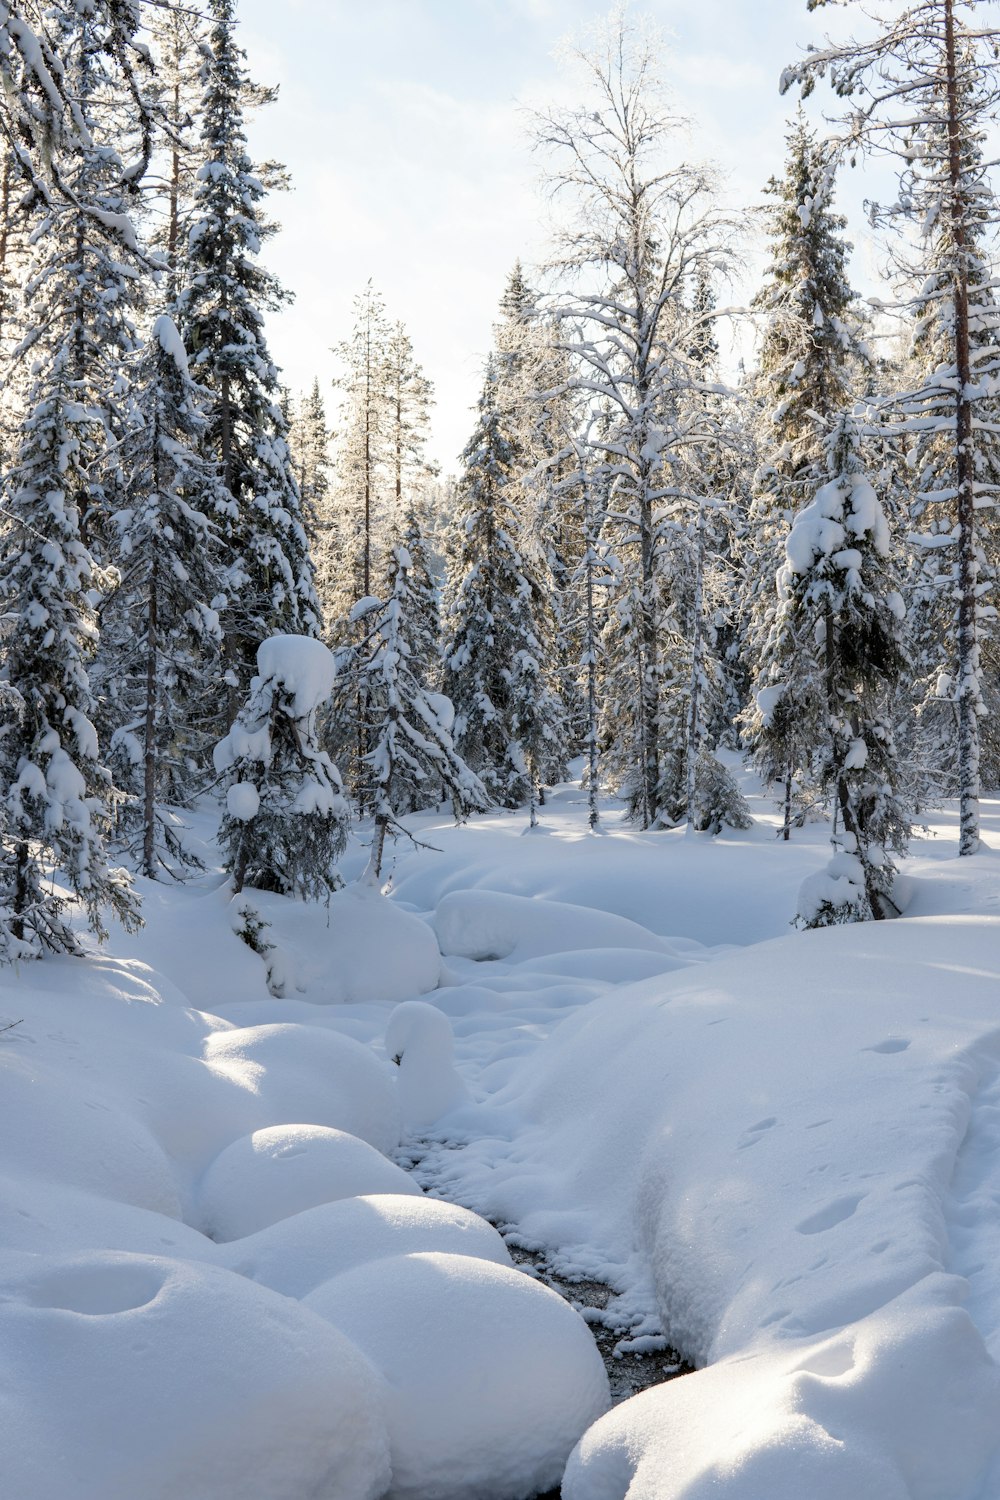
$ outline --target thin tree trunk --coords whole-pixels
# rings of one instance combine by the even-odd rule
[[[687,802],[687,824],[689,829],[693,829],[696,786],[696,774],[698,747],[699,690],[700,686],[701,664],[704,551],[703,508],[699,501],[693,612],[693,633],[687,728],[686,794]]]
[[[146,698],[144,722],[144,789],[143,812],[143,871],[147,878],[156,880],[156,861],[155,848],[157,757],[156,730],[158,699],[157,665],[158,661],[158,559],[154,556],[150,580],[146,653]]]
[[[31,854],[26,840],[18,840],[15,849],[15,879],[13,905],[13,916],[11,927],[13,935],[17,941],[23,942],[25,937],[25,927],[24,916],[29,900],[29,888],[28,873]]]
[[[790,841],[793,776],[790,765],[786,771],[785,783],[784,810],[782,836],[784,841]]]
[[[980,669],[976,610],[976,588],[978,571],[974,503],[974,463],[972,405],[969,395],[971,383],[968,248],[965,220],[967,205],[962,188],[962,168],[953,0],[945,0],[946,78],[949,155],[950,208],[955,255],[954,288],[954,348],[957,379],[955,406],[956,431],[958,628],[957,633],[958,680],[958,741],[960,824],[959,855],[971,855],[979,849],[979,673]]]

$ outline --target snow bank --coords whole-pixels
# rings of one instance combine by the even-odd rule
[[[328,1324],[297,1304],[230,1273],[162,1258],[91,1251],[88,1255],[41,1260],[25,1255],[6,1257],[0,1302],[0,1385],[4,1392],[3,1494],[25,1500],[231,1500],[301,1500],[304,1495],[336,1496],[338,1500],[377,1500],[390,1480],[380,1381],[360,1352]]]
[[[272,925],[274,938],[284,950],[295,952],[299,987],[314,1004],[354,1004],[381,1001],[398,1002],[436,989],[441,975],[441,959],[434,933],[425,922],[369,886],[349,885],[331,897],[328,907],[299,902],[296,909],[282,898],[254,892],[254,902]]]
[[[1000,1355],[1000,1298],[977,1300],[975,1326],[960,1304],[982,1258],[964,1243],[964,1225],[982,1213],[984,1185],[968,1210],[952,1193],[968,1172],[969,1122],[1000,1075],[996,1004],[1000,975],[1000,920],[949,918],[867,924],[790,936],[692,970],[617,991],[568,1017],[495,1096],[498,1121],[490,1147],[449,1152],[438,1183],[492,1218],[516,1222],[527,1241],[559,1246],[562,1260],[625,1289],[637,1314],[643,1311],[642,1263],[653,1268],[657,1310],[679,1348],[710,1369],[628,1403],[586,1438],[570,1467],[568,1500],[658,1499],[791,1500],[869,1496],[946,1500],[971,1497],[1000,1430],[1000,1377],[988,1354]]]
[[[255,1104],[254,1127],[296,1123],[302,1120],[350,1133],[384,1153],[395,1148],[399,1140],[399,1113],[392,1070],[374,1056],[371,1049],[349,1038],[315,1026],[285,1023],[247,1027],[216,1032],[206,1039],[203,1056],[210,1069],[251,1093]]]
[[[578,1437],[609,1405],[607,1378],[585,1322],[560,1297],[524,1274],[494,1263],[448,1254],[422,1253],[386,1259],[349,1271],[314,1290],[305,1303],[353,1339],[385,1377],[393,1478],[390,1500],[519,1500],[557,1485],[567,1457]]]
[[[811,1344],[730,1357],[688,1378],[653,1388],[627,1402],[593,1426],[573,1453],[562,1484],[563,1500],[633,1500],[729,1496],[755,1500],[950,1500],[973,1493],[995,1440],[1000,1409],[998,1373],[968,1315],[957,1305],[964,1293],[957,1278],[933,1276],[848,1329]]]
[[[365,1263],[421,1251],[445,1252],[510,1265],[510,1256],[499,1233],[485,1220],[463,1208],[425,1197],[387,1193],[351,1197],[314,1207],[244,1238],[218,1247],[217,1260],[234,1271],[290,1297],[303,1298],[320,1284]]]
[[[566,903],[481,890],[465,890],[446,895],[437,907],[433,921],[442,953],[478,960],[507,959],[523,960],[532,957],[600,947],[659,952],[667,950],[664,941],[634,922],[602,911]]]
[[[385,1193],[414,1194],[421,1192],[411,1177],[362,1140],[342,1131],[311,1124],[284,1124],[255,1132],[229,1145],[208,1168],[197,1190],[197,1215],[204,1232],[219,1241],[236,1240],[317,1205],[356,1195]]]

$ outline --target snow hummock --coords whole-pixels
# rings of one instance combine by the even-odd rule
[[[411,1127],[426,1127],[471,1098],[467,1087],[455,1070],[453,1033],[448,1017],[439,1008],[421,1001],[407,1001],[396,1007],[389,1020],[385,1040],[386,1054],[398,1065],[400,1114],[404,1125]]]
[[[391,1500],[516,1500],[557,1486],[572,1445],[609,1404],[607,1377],[586,1323],[563,1299],[523,1273],[495,1263],[452,1254],[425,1252],[384,1259],[346,1272],[310,1292],[304,1303],[353,1340],[385,1378],[392,1467]]]
[[[275,1023],[215,1031],[205,1040],[203,1057],[211,1071],[253,1093],[258,1125],[296,1123],[296,1118],[354,1134],[382,1153],[392,1151],[399,1142],[399,1116],[394,1071],[376,1057],[370,1048],[350,1037],[308,1024]]]
[[[305,718],[330,696],[336,679],[336,663],[332,652],[318,639],[300,635],[275,635],[263,641],[258,648],[256,657],[259,676],[263,679],[271,679],[284,688],[293,701],[292,714],[294,718]]]
[[[434,933],[425,922],[391,902],[376,889],[354,883],[333,895],[329,903],[326,983],[328,993],[323,997],[332,1002],[399,1001],[436,989],[441,974],[441,959]]]
[[[571,904],[478,890],[451,892],[439,902],[433,921],[442,953],[480,960],[533,957],[582,949],[619,947],[625,949],[665,952],[667,945],[653,934],[625,918]]]
[[[322,1283],[359,1265],[426,1250],[466,1256],[510,1266],[510,1256],[499,1233],[485,1220],[463,1208],[419,1195],[383,1193],[348,1197],[308,1209],[246,1237],[220,1246],[218,1259],[234,1271],[290,1297],[301,1299]]]
[[[195,1500],[299,1500],[306,1495],[336,1495],[339,1500],[378,1500],[390,1479],[380,1380],[359,1350],[331,1326],[297,1303],[222,1270],[168,1258],[93,1250],[73,1256],[5,1255],[4,1295],[0,1302],[0,1383],[5,1391],[4,1494],[22,1500]]]
[[[263,1129],[232,1143],[213,1161],[198,1186],[197,1214],[204,1232],[218,1241],[234,1241],[317,1205],[358,1195],[386,1193],[418,1194],[420,1190],[409,1175],[362,1140],[342,1131],[312,1124],[284,1124]]]

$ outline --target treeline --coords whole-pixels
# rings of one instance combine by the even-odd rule
[[[372,872],[404,814],[450,801],[458,817],[483,806],[536,808],[581,753],[596,827],[601,785],[619,793],[640,828],[746,826],[749,813],[718,749],[744,750],[776,792],[786,837],[809,816],[832,818],[835,857],[803,893],[799,920],[808,925],[893,915],[893,864],[930,799],[959,797],[962,854],[977,849],[979,785],[1000,783],[995,617],[1000,369],[994,267],[995,204],[982,144],[996,102],[996,30],[981,25],[974,0],[931,0],[884,15],[871,39],[810,53],[782,82],[806,92],[827,75],[845,106],[843,126],[822,137],[799,114],[789,129],[785,175],[766,188],[767,269],[750,313],[760,333],[754,366],[735,385],[720,376],[719,325],[742,239],[708,169],[679,159],[677,120],[657,82],[658,43],[620,12],[580,63],[582,103],[534,119],[563,226],[550,264],[533,277],[513,268],[458,481],[442,483],[425,458],[432,392],[407,335],[370,286],[356,302],[331,433],[320,386],[290,402],[267,352],[262,319],[284,296],[258,257],[269,230],[261,202],[283,173],[248,160],[243,113],[269,97],[247,79],[231,0],[211,0],[209,21],[170,6],[149,7],[150,51],[139,43],[137,6],[106,3],[8,12],[0,264],[4,367],[3,736],[0,740],[3,941],[9,955],[74,945],[47,871],[57,867],[99,931],[102,908],[139,919],[127,876],[109,865],[112,845],[147,876],[180,876],[191,859],[176,812],[213,782],[212,746],[228,797],[222,841],[235,882],[313,894],[332,888],[351,804],[373,823]],[[898,325],[854,294],[833,186],[843,161],[871,150],[895,157],[899,179],[893,203],[871,210],[895,263]],[[325,641],[339,669],[322,694],[311,691],[326,670],[272,641],[289,635]]]

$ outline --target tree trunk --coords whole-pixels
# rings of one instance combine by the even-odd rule
[[[976,589],[978,570],[974,502],[974,465],[969,322],[969,282],[965,217],[968,206],[963,191],[959,107],[953,8],[953,0],[945,0],[946,87],[949,154],[950,211],[954,241],[954,349],[957,383],[955,402],[956,440],[958,630],[957,634],[958,682],[958,757],[960,816],[959,855],[971,855],[979,849],[979,727],[978,718],[980,665],[976,608]]]
[[[146,651],[146,698],[144,722],[143,856],[143,873],[150,879],[156,879],[156,864],[155,841],[156,817],[157,748],[156,737],[158,697],[157,667],[158,663],[158,559],[154,556],[150,580]]]
[[[704,546],[703,509],[699,501],[697,533],[692,654],[687,725],[686,772],[687,823],[689,830],[694,828],[695,793],[698,738],[699,693],[701,666]]]

